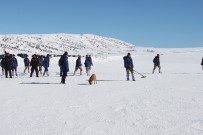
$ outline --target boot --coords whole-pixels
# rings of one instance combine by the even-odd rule
[[[66,76],[62,76],[61,83],[64,84],[65,84],[65,80]]]
[[[129,81],[129,74],[127,74],[127,81]]]
[[[133,73],[132,76],[132,80],[135,81],[135,78]]]
[[[154,75],[154,70],[155,72],[154,68],[152,72]]]

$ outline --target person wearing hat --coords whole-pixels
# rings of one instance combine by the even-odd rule
[[[125,55],[123,58],[124,60],[124,67],[126,68],[126,72],[127,76],[126,74],[127,78],[127,81],[129,81],[129,76],[131,72],[132,80],[135,81],[134,73],[134,69],[132,68],[134,68],[133,61],[131,57],[131,55],[129,52],[126,57]]]
[[[64,84],[65,84],[65,81],[67,76],[67,72],[69,72],[69,67],[68,58],[67,54],[68,56],[68,52],[65,52],[62,56],[59,61],[60,61],[60,62],[62,73],[61,83]]]
[[[159,57],[159,54],[156,55],[158,56],[155,56],[154,60],[153,58],[154,67],[152,72],[154,75],[154,72],[157,66],[159,69],[159,73],[161,73],[161,69]]]
[[[80,70],[80,75],[82,75],[82,67],[81,60],[81,56],[79,55],[76,61],[76,64],[74,74],[74,76],[79,68]]]

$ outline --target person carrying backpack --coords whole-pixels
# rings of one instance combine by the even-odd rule
[[[159,54],[156,55],[158,56],[155,56],[154,60],[153,58],[154,67],[152,72],[154,75],[154,72],[157,66],[159,69],[159,73],[161,73],[161,69],[159,57]]]
[[[134,73],[134,69],[132,68],[134,68],[133,61],[131,57],[131,55],[129,52],[126,57],[125,55],[123,58],[124,60],[124,67],[126,68],[127,80],[128,82],[129,80],[129,75],[131,71],[132,80],[135,81]]]

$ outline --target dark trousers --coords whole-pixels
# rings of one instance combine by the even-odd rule
[[[67,72],[62,72],[62,74],[61,83],[65,83],[66,77],[67,76]]]
[[[35,71],[36,73],[37,78],[38,76],[38,67],[36,66],[32,66],[31,71],[30,77],[32,77],[33,72]]]
[[[8,72],[11,79],[12,78],[11,69],[10,67],[6,67],[5,70],[5,77],[8,78]]]

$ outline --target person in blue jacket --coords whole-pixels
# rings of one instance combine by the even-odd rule
[[[126,69],[127,77],[127,81],[129,81],[129,75],[131,71],[132,80],[135,81],[134,73],[134,69],[132,68],[134,68],[133,61],[131,57],[131,55],[129,52],[126,57],[125,55],[123,58],[124,60],[124,66]]]
[[[86,72],[88,77],[90,74],[91,66],[93,66],[92,60],[90,55],[86,55],[85,61],[84,65],[85,63]]]
[[[61,67],[62,73],[61,83],[64,84],[65,84],[65,81],[67,76],[67,72],[69,72],[69,67],[68,58],[67,54],[68,56],[68,52],[65,52],[62,56],[59,61],[61,62],[59,63]]]
[[[161,73],[161,68],[160,63],[159,54],[156,55],[158,56],[155,56],[154,60],[153,58],[154,67],[152,72],[154,75],[154,72],[157,66],[159,69],[159,73]]]
[[[80,75],[82,75],[82,67],[81,60],[81,56],[79,55],[76,61],[76,64],[74,74],[74,76],[79,68],[80,70]]]
[[[15,59],[15,55],[12,55],[12,65],[11,63],[12,76],[14,76],[14,72],[15,70],[15,75],[18,76],[17,72],[18,62],[16,58]]]
[[[25,57],[24,60],[24,67],[25,65],[24,74],[28,68],[28,72],[29,74],[30,62],[30,61],[28,57]]]
[[[43,65],[44,69],[43,76],[44,76],[46,72],[47,76],[49,76],[48,70],[49,66],[49,55],[47,54],[48,55],[44,58],[43,63]]]
[[[1,61],[2,74],[3,76],[5,72],[5,57],[3,57]]]

